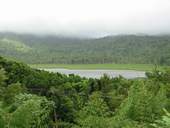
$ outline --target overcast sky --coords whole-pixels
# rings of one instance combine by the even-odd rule
[[[51,34],[75,36],[89,36],[93,37],[117,34],[133,34],[137,33],[154,34],[161,34],[170,33],[170,0],[0,0],[0,31],[5,31],[31,33],[39,33],[44,34],[46,33]]]

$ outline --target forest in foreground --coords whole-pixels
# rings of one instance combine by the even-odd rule
[[[110,78],[106,75],[103,75],[100,79],[84,78],[71,74],[68,76],[58,73],[51,73],[44,71],[31,68],[25,64],[14,61],[11,61],[4,58],[0,57],[0,128],[169,128],[170,126],[170,70],[167,69],[163,71],[154,70],[154,71],[146,73],[147,78],[130,79],[126,79],[120,76],[115,78]]]
[[[149,64],[166,65],[170,65],[170,53],[169,55],[170,47],[170,35],[157,35],[153,36],[149,35],[126,35],[108,36],[101,38],[81,38],[67,37],[52,35],[45,35],[41,36],[28,34],[4,33],[0,33],[0,54],[8,58],[15,58],[15,59],[28,64],[106,64],[110,63],[117,64]]]

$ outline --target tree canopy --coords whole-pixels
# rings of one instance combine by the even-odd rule
[[[1,57],[0,58],[0,127],[3,128],[72,128],[143,128],[169,128],[170,96],[170,74],[169,70],[161,71],[156,70],[148,73],[146,78],[126,79],[120,76],[115,78],[111,78],[105,75],[99,79],[92,79],[82,78],[78,76],[72,75],[67,76],[59,73],[51,73],[31,68],[25,64],[7,60]]]

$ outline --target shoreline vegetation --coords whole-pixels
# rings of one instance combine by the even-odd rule
[[[128,70],[145,71],[153,71],[154,69],[163,70],[170,67],[170,66],[162,66],[150,64],[29,64],[30,67],[35,68],[57,68],[70,69],[75,70],[73,69],[89,70]]]

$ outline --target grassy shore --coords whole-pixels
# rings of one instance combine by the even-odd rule
[[[157,66],[149,64],[31,64],[30,66],[33,68],[58,68],[73,69],[81,69],[85,70],[90,69],[105,69],[112,70],[110,69],[115,70],[131,70],[146,71],[150,71],[155,69],[156,68],[162,70],[165,68],[169,68],[166,66],[167,67],[163,66]]]

